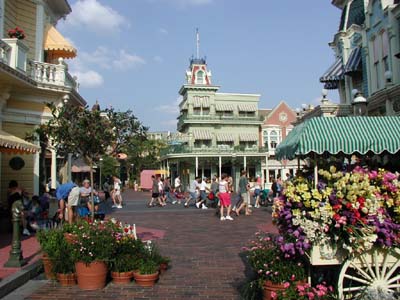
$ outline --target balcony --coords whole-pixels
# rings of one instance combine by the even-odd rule
[[[242,117],[235,115],[228,116],[210,115],[181,115],[178,119],[178,131],[180,131],[182,127],[186,124],[228,124],[233,125],[237,124],[252,125],[260,125],[264,122],[264,117],[260,116],[246,117]]]
[[[77,80],[69,74],[67,65],[61,57],[58,64],[53,64],[29,60],[27,57],[29,49],[21,40],[15,39],[2,39],[0,42],[0,63],[5,64],[23,74],[36,82],[39,87],[51,89],[58,89],[61,87],[69,88],[77,90],[78,86]]]
[[[235,154],[239,156],[246,154],[256,154],[265,155],[268,150],[263,147],[248,147],[236,146],[232,147],[226,146],[217,146],[219,147],[213,146],[209,147],[205,146],[201,147],[191,147],[187,145],[174,145],[161,150],[161,156],[171,155],[178,154],[207,154],[214,155]]]

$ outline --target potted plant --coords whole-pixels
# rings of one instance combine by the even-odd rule
[[[162,255],[160,261],[159,259],[160,266],[159,264],[160,268],[160,274],[162,274],[168,269],[170,261],[171,261],[169,257],[163,256]]]
[[[337,299],[337,295],[335,294],[332,286],[329,286],[324,282],[318,284],[314,287],[307,283],[303,283],[285,282],[284,287],[285,285],[285,291],[273,292],[271,296],[272,300],[284,300],[288,299],[305,300],[311,299],[318,300],[332,300]]]
[[[305,281],[306,277],[305,268],[303,262],[298,258],[287,259],[282,251],[280,247],[280,241],[281,237],[276,237],[268,234],[258,233],[256,235],[256,239],[252,241],[250,245],[244,249],[249,262],[252,268],[257,274],[259,287],[263,289],[264,299],[268,300],[272,299],[273,294],[286,289],[285,284],[287,282],[300,282]]]
[[[159,267],[160,275],[165,272],[168,268],[168,264],[170,263],[170,258],[166,257],[167,256],[162,256],[158,248],[155,243],[153,243],[149,242],[146,246],[147,251],[148,249],[148,254],[151,260],[152,260],[157,263],[158,263]]]
[[[100,289],[104,287],[106,283],[106,279],[108,271],[107,264],[114,253],[116,229],[112,222],[95,221],[91,222],[82,221],[77,224],[76,237],[71,245],[72,247],[72,255],[75,262],[75,266],[79,288],[86,290],[91,290]]]
[[[56,274],[57,279],[61,286],[71,286],[76,284],[75,265],[72,256],[72,248],[71,244],[66,241],[61,231],[58,235],[59,243],[58,241],[59,248],[53,253],[54,257],[51,257],[53,264],[53,269]]]
[[[25,38],[25,34],[23,30],[21,28],[17,27],[16,27],[13,29],[8,30],[8,34],[9,38],[15,38],[19,40],[21,40]]]
[[[62,232],[56,228],[51,230],[39,230],[37,233],[37,238],[40,244],[43,253],[42,258],[43,265],[46,278],[52,280],[56,279],[56,276],[53,270],[53,260],[52,258],[56,257],[56,254],[59,248],[59,243],[62,236]]]
[[[139,265],[139,269],[133,273],[134,278],[136,282],[139,286],[146,287],[150,287],[154,286],[159,277],[159,264],[151,259],[147,258],[147,259],[142,260]]]
[[[114,253],[113,258],[110,262],[111,278],[112,276],[114,284],[124,284],[129,283],[133,275],[134,270],[138,269],[138,262],[142,255],[144,247],[142,242],[133,238],[133,237],[121,234],[117,234],[116,239],[116,244]]]

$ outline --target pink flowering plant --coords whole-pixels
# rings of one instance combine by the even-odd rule
[[[318,284],[314,287],[307,283],[297,282],[288,282],[290,281],[284,283],[285,291],[271,292],[271,298],[274,300],[324,300],[337,299],[336,295],[332,286],[328,286],[325,282]]]
[[[341,249],[346,250],[348,254],[359,253],[370,250],[373,246],[386,247],[396,247],[400,245],[400,183],[397,175],[383,169],[371,170],[357,167],[350,171],[337,170],[336,166],[331,166],[329,170],[319,169],[319,180],[318,187],[314,187],[313,180],[299,177],[285,187],[284,194],[280,199],[275,199],[273,217],[282,235],[280,242],[282,250],[287,258],[303,255],[310,249],[313,244],[329,244]]]
[[[298,281],[305,280],[306,276],[304,264],[301,259],[286,259],[281,249],[276,237],[269,234],[258,232],[255,239],[250,242],[249,246],[243,248],[244,251],[251,266],[257,275],[261,285],[266,281],[270,281],[273,283],[281,284],[287,281],[293,282]]]
[[[8,34],[9,38],[16,38],[20,40],[24,39],[25,37],[25,35],[24,30],[20,29],[22,28],[16,27],[13,29],[8,30]]]

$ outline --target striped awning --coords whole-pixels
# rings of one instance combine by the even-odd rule
[[[221,103],[217,103],[215,108],[217,112],[218,111],[234,111],[234,106],[231,104]]]
[[[351,53],[344,69],[344,73],[346,74],[359,71],[361,70],[361,48],[359,47],[355,48],[354,48]]]
[[[339,82],[337,81],[332,81],[324,83],[324,88],[327,89],[331,90],[338,89],[339,85]]]
[[[253,112],[257,111],[257,105],[253,104],[239,104],[238,107],[239,111],[244,112]]]
[[[206,130],[194,130],[193,133],[194,139],[197,140],[212,140],[212,135],[210,131]]]
[[[304,156],[313,153],[320,155],[324,153],[328,153],[334,155],[340,153],[348,155],[358,153],[363,155],[369,152],[376,154],[380,154],[386,151],[392,154],[396,153],[400,151],[400,117],[396,116],[370,117],[363,116],[359,117],[318,117],[309,119],[295,127],[277,148],[275,153],[278,160],[287,159],[293,159],[297,156]]]
[[[216,137],[217,142],[233,142],[234,140],[234,136],[232,134],[224,133],[218,133]]]
[[[343,65],[341,59],[337,59],[333,65],[328,69],[322,77],[320,77],[320,82],[324,82],[337,81],[344,79],[344,70]]]
[[[184,110],[188,110],[188,105],[186,100],[181,106],[181,110],[183,111]]]
[[[209,96],[194,96],[193,99],[193,107],[196,108],[201,108],[199,107],[205,108],[209,108],[210,106]]]
[[[2,130],[0,130],[0,152],[7,153],[14,153],[31,154],[35,153],[39,151],[39,146],[35,145],[24,140],[9,133]]]
[[[243,142],[251,142],[258,141],[259,137],[258,133],[240,133],[239,136],[239,140]]]

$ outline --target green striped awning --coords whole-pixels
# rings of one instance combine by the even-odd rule
[[[362,116],[360,117],[320,117],[309,119],[295,127],[277,148],[275,153],[278,160],[287,159],[292,159],[298,156],[303,156],[311,153],[322,154],[326,152],[330,154],[334,154],[343,153],[348,155],[354,153],[365,154],[368,152],[379,154],[386,151],[392,154],[396,153],[400,151],[400,116],[370,117]]]

